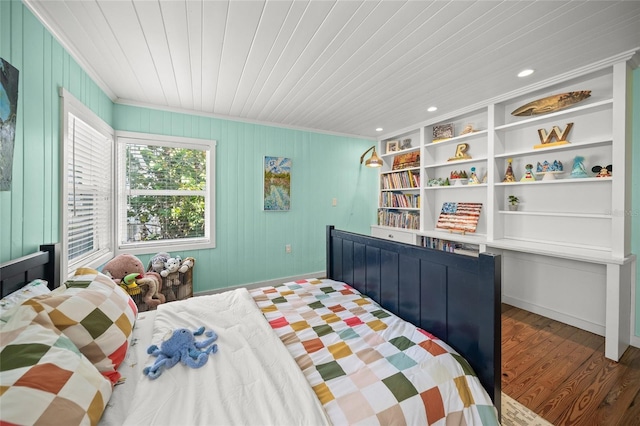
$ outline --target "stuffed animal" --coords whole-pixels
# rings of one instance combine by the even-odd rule
[[[136,280],[144,277],[136,272],[134,272],[125,276],[119,285],[124,289],[131,295],[135,295],[140,294],[141,290],[136,281]]]
[[[152,271],[160,274],[165,268],[165,263],[171,256],[166,252],[160,252],[153,256],[150,260],[146,271]]]
[[[166,260],[164,264],[164,268],[160,273],[161,277],[166,277],[170,275],[171,274],[178,272],[179,269],[181,264],[181,260],[180,257],[171,257]]]
[[[151,308],[155,308],[160,304],[165,302],[165,296],[161,293],[162,279],[159,274],[152,272],[145,272],[142,262],[136,256],[129,254],[120,254],[105,264],[102,269],[103,273],[109,276],[119,285],[123,282],[125,277],[130,276],[130,274],[137,273],[136,278],[136,282],[138,286],[142,286],[147,285],[148,289],[143,298],[144,302]]]
[[[186,257],[182,262],[178,271],[182,273],[188,272],[187,271],[187,270],[193,268],[193,267],[195,263],[195,259],[192,257]]]
[[[201,327],[197,330],[192,332],[185,328],[176,329],[167,340],[163,341],[159,347],[154,344],[147,349],[147,354],[158,357],[153,364],[144,368],[142,373],[151,379],[155,379],[161,375],[163,367],[167,369],[172,367],[179,362],[191,368],[201,368],[207,361],[210,353],[217,353],[217,344],[210,345],[219,337],[212,331],[205,332],[205,327]],[[209,338],[198,342],[194,337],[204,334]]]

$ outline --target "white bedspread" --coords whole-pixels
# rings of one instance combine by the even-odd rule
[[[323,408],[296,363],[257,307],[246,289],[238,289],[221,294],[197,297],[160,305],[155,318],[152,342],[159,345],[163,338],[177,328],[188,328],[194,330],[203,326],[218,333],[218,352],[211,355],[207,363],[199,369],[192,369],[180,363],[162,373],[155,381],[143,376],[137,385],[126,424],[131,425],[294,425],[323,425],[329,423]],[[154,357],[139,360],[147,366],[154,362]]]

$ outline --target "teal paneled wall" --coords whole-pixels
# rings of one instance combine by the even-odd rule
[[[218,140],[216,180],[216,217],[217,249],[180,254],[197,257],[197,266],[194,276],[195,291],[200,291],[321,271],[325,268],[324,225],[329,224],[357,232],[368,233],[370,224],[375,223],[377,172],[359,165],[359,156],[374,142],[365,140],[153,110],[114,104],[19,0],[1,1],[0,6],[0,55],[20,71],[18,116],[13,167],[12,190],[0,192],[0,263],[32,252],[42,243],[60,240],[59,164],[60,160],[60,106],[58,89],[63,86],[115,129],[214,139]],[[287,156],[293,159],[292,184],[292,210],[288,212],[264,212],[260,209],[262,193],[262,159],[264,155]],[[284,244],[292,244],[292,254],[285,254]],[[339,200],[337,207],[331,207],[332,198]],[[146,263],[149,256],[139,256]]]
[[[636,336],[640,337],[640,117],[640,68],[633,70],[632,106],[633,110],[632,115],[632,181],[631,179],[632,207],[631,211],[632,217],[632,253],[639,257],[637,260],[636,278],[635,323]]]
[[[106,121],[111,124],[113,105],[110,100],[23,4],[16,0],[4,1],[0,2],[0,56],[19,70],[19,94],[16,132],[13,159],[12,187],[10,191],[0,191],[0,262],[34,252],[40,244],[59,240],[59,150],[60,120],[58,88],[62,85]]]
[[[216,140],[216,233],[217,247],[213,249],[179,253],[183,256],[196,257],[196,268],[194,272],[194,291],[202,291],[322,271],[325,269],[325,225],[330,224],[342,229],[369,234],[370,225],[376,221],[377,185],[377,171],[359,165],[361,153],[373,145],[373,141],[197,116],[115,104],[114,111],[115,128],[122,130]],[[266,212],[262,210],[262,164],[264,155],[288,157],[292,159],[291,210],[287,212]],[[290,244],[293,250],[290,254],[285,253],[285,244]],[[146,263],[150,256],[138,256]],[[337,199],[337,206],[332,206],[333,198]]]

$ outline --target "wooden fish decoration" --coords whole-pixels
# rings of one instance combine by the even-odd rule
[[[591,92],[589,89],[584,91],[578,91],[570,92],[554,95],[533,101],[522,106],[513,111],[511,114],[515,116],[530,116],[548,113],[563,109],[590,97]]]

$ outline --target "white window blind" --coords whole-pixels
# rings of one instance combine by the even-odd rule
[[[111,240],[110,236],[111,220],[111,144],[109,140],[78,118],[70,114],[72,152],[67,166],[68,186],[70,190],[67,207],[68,211],[68,252],[69,264],[75,268],[82,262],[86,262],[87,257],[100,256],[111,249]]]
[[[64,117],[63,158],[62,178],[63,182],[62,221],[64,246],[63,259],[63,271],[70,275],[80,266],[97,267],[113,256],[113,230],[114,226],[113,209],[114,196],[112,172],[113,168],[113,150],[114,146],[113,133],[109,126],[68,93],[63,91],[63,113]]]

